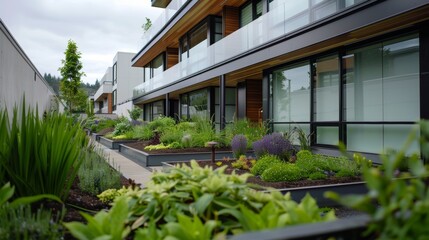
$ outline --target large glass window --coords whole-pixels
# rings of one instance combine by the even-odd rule
[[[147,121],[152,121],[164,115],[165,110],[164,107],[164,100],[159,100],[161,101],[158,101],[150,103],[144,105],[144,120]]]
[[[113,70],[113,75],[112,73],[113,80],[113,84],[116,84],[117,82],[117,63],[115,63],[112,68]]]
[[[227,123],[233,121],[235,116],[236,116],[236,89],[234,88],[225,88],[225,120]],[[219,87],[215,88],[215,117],[214,121],[218,124],[220,123],[220,91],[219,93],[220,89]]]
[[[151,66],[153,71],[152,76],[153,77],[163,72],[164,70],[164,54],[160,54],[152,61]]]
[[[419,42],[418,33],[357,48],[351,49],[340,55],[338,54],[320,58],[313,58],[308,61],[280,68],[272,72],[270,76],[270,112],[274,131],[291,131],[294,127],[298,126],[308,133],[311,128],[313,135],[313,144],[320,145],[335,145],[340,141],[346,143],[347,149],[351,151],[374,153],[379,153],[388,148],[398,149],[402,146],[414,123],[420,119],[420,97]],[[410,152],[418,152],[419,148],[417,143],[410,148]],[[314,1],[314,3],[321,3],[326,1]],[[311,88],[309,77],[311,76]]]
[[[344,86],[344,94],[343,99],[345,103],[344,115],[346,120],[351,123],[347,124],[347,145],[349,150],[379,152],[387,148],[398,148],[402,146],[404,139],[411,127],[407,122],[416,122],[420,117],[419,70],[419,41],[417,36],[413,35],[373,45],[348,52],[343,58],[343,63],[345,67]],[[360,124],[360,122],[372,122],[372,125]],[[418,149],[416,145],[413,150]]]
[[[209,101],[209,93],[208,88],[200,90],[181,95],[181,104],[180,102],[181,108],[181,114],[182,118],[189,119],[187,118],[198,117],[209,118],[210,116],[210,109],[208,105]]]
[[[241,7],[240,12],[240,27],[242,27],[246,25],[261,16],[262,14],[263,9],[262,0],[250,0],[250,1],[246,3]]]

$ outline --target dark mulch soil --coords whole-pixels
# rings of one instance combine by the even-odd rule
[[[125,145],[141,151],[143,151],[152,154],[173,153],[181,153],[202,152],[211,152],[211,148],[210,147],[196,148],[176,149],[169,149],[155,150],[147,151],[149,150],[144,150],[145,147],[149,145],[154,145],[159,144],[159,141],[154,140],[151,140],[147,141],[141,141],[123,144]],[[226,148],[216,148],[216,151],[231,151],[231,150],[230,146]]]
[[[261,179],[260,176],[250,176],[247,181],[247,182],[259,185],[265,187],[270,187],[279,189],[288,188],[292,188],[312,186],[316,186],[333,184],[344,183],[357,182],[362,181],[362,177],[341,177],[341,178],[333,176],[327,179],[323,180],[303,180],[292,182],[266,182]],[[206,166],[210,166],[214,169],[219,167],[227,165],[228,166],[225,171],[225,173],[230,173],[234,171],[238,174],[250,173],[249,171],[240,169],[233,168],[231,164],[234,161],[230,160],[220,160],[223,164],[220,166],[214,164],[210,161],[198,161],[199,165],[203,167]],[[189,165],[189,161],[184,163]],[[220,162],[218,160],[215,162]]]

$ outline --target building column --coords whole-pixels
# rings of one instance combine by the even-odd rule
[[[265,123],[266,122],[269,120],[270,114],[269,116],[270,102],[270,88],[269,73],[265,71],[263,72],[262,87],[262,119]]]
[[[222,130],[224,129],[226,124],[225,113],[225,80],[226,76],[224,74],[219,77],[219,95],[220,119],[220,130]]]
[[[429,63],[428,65],[429,57],[429,31],[427,28],[427,21],[426,24],[422,24],[420,28],[419,36],[419,40],[420,60],[419,58],[420,66],[420,118],[425,120],[429,120],[429,107],[427,103],[429,102],[429,95],[427,94],[429,90]],[[420,146],[422,157],[425,164],[429,163],[429,155],[422,151],[425,147],[422,142]],[[421,132],[420,136],[424,136]],[[429,139],[424,139],[428,141]]]
[[[171,114],[171,107],[169,97],[169,93],[166,93],[165,96],[165,116],[167,117],[171,117],[170,114],[171,116],[170,112]]]

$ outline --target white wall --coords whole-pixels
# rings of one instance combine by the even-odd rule
[[[116,110],[112,112],[115,113],[119,116],[123,115],[129,118],[129,115],[127,109],[131,110],[133,105],[132,102],[133,92],[133,88],[142,83],[143,81],[143,68],[136,68],[131,66],[131,60],[135,55],[135,53],[118,52],[113,60],[113,64],[117,63],[117,83],[113,86],[113,90],[117,89],[117,103]]]
[[[59,108],[56,103],[56,98],[53,90],[47,83],[15,40],[0,18],[0,107],[7,107],[9,114],[15,105],[20,105],[23,97],[25,94],[26,104],[34,108],[38,106],[39,115],[42,115],[44,111],[56,110],[60,112],[63,108]]]

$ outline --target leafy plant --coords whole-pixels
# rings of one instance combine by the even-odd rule
[[[231,147],[233,154],[234,157],[238,159],[241,155],[245,155],[246,154],[247,146],[247,139],[244,135],[240,134],[234,136],[231,142]]]
[[[266,154],[276,155],[285,160],[287,160],[290,156],[292,154],[293,148],[292,144],[286,139],[284,137],[281,133],[273,133],[263,137],[262,139],[253,143],[253,148],[255,152],[255,155],[259,158]]]
[[[118,199],[110,210],[109,212],[101,211],[94,216],[81,212],[81,215],[88,221],[88,225],[78,222],[64,223],[65,227],[70,230],[71,234],[78,239],[106,239],[119,240],[123,239],[128,235],[130,231],[130,227],[125,225],[127,217],[129,213],[128,210],[126,198],[118,198]]]
[[[121,184],[120,181],[120,173],[112,168],[108,163],[108,161],[101,151],[97,152],[92,149],[86,151],[84,156],[84,160],[78,172],[79,182],[79,186],[82,190],[92,194],[96,195],[108,189],[113,188],[119,188]]]
[[[11,182],[16,188],[17,196],[27,196],[41,194],[53,194],[65,200],[82,161],[82,149],[86,149],[88,140],[85,133],[78,124],[74,124],[73,120],[64,115],[52,114],[48,115],[44,120],[40,119],[36,111],[26,108],[24,99],[21,109],[21,113],[15,108],[13,112],[13,117],[10,123],[5,109],[0,116],[0,132],[2,133],[0,139],[0,169],[2,169],[0,183]]]
[[[269,227],[280,227],[290,224],[317,221],[327,221],[335,218],[332,213],[321,216],[319,209],[310,196],[300,204],[293,202],[289,195],[285,196],[276,191],[270,193],[253,190],[246,182],[248,175],[224,174],[225,166],[214,170],[208,167],[202,168],[193,160],[190,167],[183,165],[177,168],[173,168],[167,173],[156,172],[144,189],[118,192],[121,190],[108,191],[106,198],[116,197],[113,204],[113,210],[119,205],[124,212],[117,213],[110,212],[99,217],[92,218],[85,216],[89,222],[86,227],[77,222],[74,230],[67,225],[71,231],[79,231],[74,236],[80,239],[103,237],[107,238],[113,235],[105,230],[99,230],[111,227],[109,219],[115,219],[116,226],[120,226],[124,234],[128,228],[134,232],[137,239],[210,239],[214,237],[240,233],[244,231],[262,229]],[[249,223],[248,216],[255,216],[255,219],[263,219],[264,223],[256,225]],[[267,213],[274,209],[273,217]],[[103,221],[108,226],[103,226]]]
[[[251,172],[254,175],[262,175],[264,171],[276,164],[283,163],[283,162],[278,156],[272,155],[266,155],[257,160],[254,166],[252,167]]]
[[[338,194],[330,192],[325,195],[330,198],[335,200],[346,206],[366,212],[371,215],[372,221],[369,226],[367,233],[374,233],[378,239],[426,239],[429,234],[429,230],[427,226],[429,223],[429,215],[427,211],[427,206],[429,206],[429,188],[427,184],[428,170],[423,164],[418,154],[414,154],[407,158],[405,154],[412,142],[416,140],[421,144],[423,156],[429,156],[429,122],[423,120],[419,125],[419,130],[415,130],[409,137],[403,148],[399,151],[389,151],[381,157],[384,169],[383,173],[379,168],[371,168],[367,164],[363,164],[363,175],[369,190],[368,194],[360,196],[356,195],[352,195],[340,197]],[[409,171],[398,174],[398,168],[405,164],[408,165]],[[420,137],[416,137],[416,132],[420,130]]]
[[[127,110],[129,114],[131,119],[135,121],[137,121],[139,119],[143,112],[143,109],[139,107],[135,107],[131,110],[127,109]]]
[[[119,122],[115,126],[115,128],[113,132],[113,136],[123,135],[124,134],[132,129],[132,127],[128,120],[127,120]]]
[[[249,170],[256,164],[256,160],[249,157],[248,159],[245,155],[241,155],[237,160],[231,163],[232,167],[239,169]]]
[[[62,217],[62,213],[58,213],[54,217],[51,211],[40,208],[37,209],[33,212],[30,204],[45,199],[49,199],[61,202],[61,200],[55,196],[51,195],[40,195],[28,197],[24,197],[16,199],[12,202],[7,201],[14,195],[14,188],[7,182],[0,190],[0,239],[61,239],[63,232],[60,222]]]

